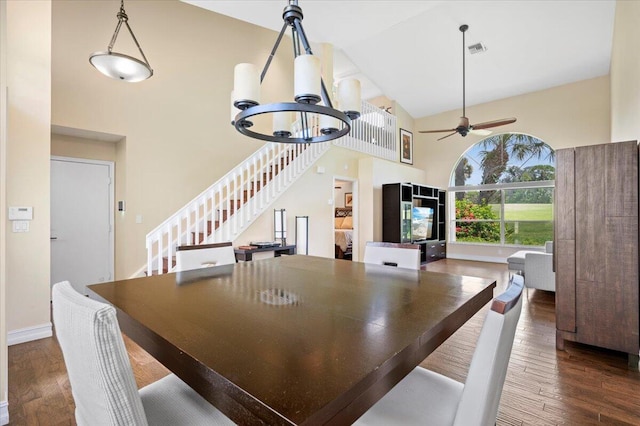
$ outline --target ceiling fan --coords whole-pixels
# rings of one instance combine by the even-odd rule
[[[516,118],[507,118],[470,125],[469,120],[466,116],[465,99],[465,32],[469,29],[468,25],[461,25],[458,29],[462,32],[463,40],[462,44],[463,62],[463,114],[457,127],[452,129],[432,130],[419,131],[419,133],[430,133],[453,132],[438,139],[438,141],[446,138],[458,133],[464,137],[470,133],[485,136],[492,132],[486,129],[500,126],[512,123],[516,121]]]

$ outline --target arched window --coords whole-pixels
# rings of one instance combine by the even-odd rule
[[[543,246],[545,241],[553,240],[553,193],[555,181],[555,152],[550,146],[533,136],[515,133],[505,133],[486,138],[469,148],[456,164],[451,176],[449,192],[455,207],[450,209],[450,242],[534,246]]]

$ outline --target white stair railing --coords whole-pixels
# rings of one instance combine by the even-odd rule
[[[245,160],[146,235],[147,265],[135,275],[161,273],[174,270],[173,261],[177,246],[228,241],[233,241],[321,156],[330,148],[331,144],[288,144],[268,143]],[[349,135],[334,141],[335,145],[393,161],[398,161],[396,117],[368,103],[363,101],[361,118],[353,121]],[[315,135],[319,128],[317,117],[311,117],[310,126]],[[298,132],[297,123],[293,123],[294,132]]]
[[[399,157],[398,153],[397,132],[397,120],[395,116],[369,103],[363,101],[361,115],[359,119],[352,121],[350,134],[334,141],[334,145],[393,161],[398,161]]]
[[[290,144],[268,143],[245,160],[153,230],[146,235],[147,260],[146,271],[147,275],[174,270],[173,261],[177,246],[228,241],[232,241],[258,217],[299,177],[322,155],[330,148],[330,144]]]

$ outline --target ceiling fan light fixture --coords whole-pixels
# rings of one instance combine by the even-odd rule
[[[466,84],[465,86],[466,76],[465,33],[470,26],[463,24],[458,28],[462,34],[462,63],[463,67],[462,71],[462,97],[463,103],[462,110],[463,114],[457,127],[452,129],[431,130],[419,131],[419,133],[436,133],[451,132],[449,134],[437,139],[438,141],[452,136],[457,133],[464,137],[468,134],[474,134],[480,136],[486,136],[492,132],[485,129],[501,126],[515,122],[517,118],[510,118],[497,120],[470,125],[469,119],[466,116]],[[480,43],[469,47],[480,46],[476,48],[486,50],[486,47]]]
[[[129,82],[138,82],[149,78],[153,75],[153,71],[132,30],[128,23],[128,17],[124,9],[124,0],[121,0],[120,10],[117,14],[118,22],[107,51],[100,51],[92,53],[89,58],[91,65],[104,75],[114,79]],[[143,59],[143,60],[121,53],[113,52],[113,47],[115,43],[121,27],[123,23],[125,24]]]

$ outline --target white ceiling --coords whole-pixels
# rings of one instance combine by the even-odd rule
[[[336,81],[348,77],[360,78],[365,100],[382,94],[399,103],[414,119],[462,107],[462,37],[458,28],[462,24],[470,25],[465,37],[467,46],[481,42],[489,49],[484,53],[466,56],[466,102],[468,106],[609,74],[615,7],[615,0],[564,0],[474,1],[300,0],[299,5],[304,12],[303,26],[310,41],[332,43],[334,47],[334,72]],[[191,4],[277,31],[282,27],[282,10],[289,2],[285,0],[182,0]]]

